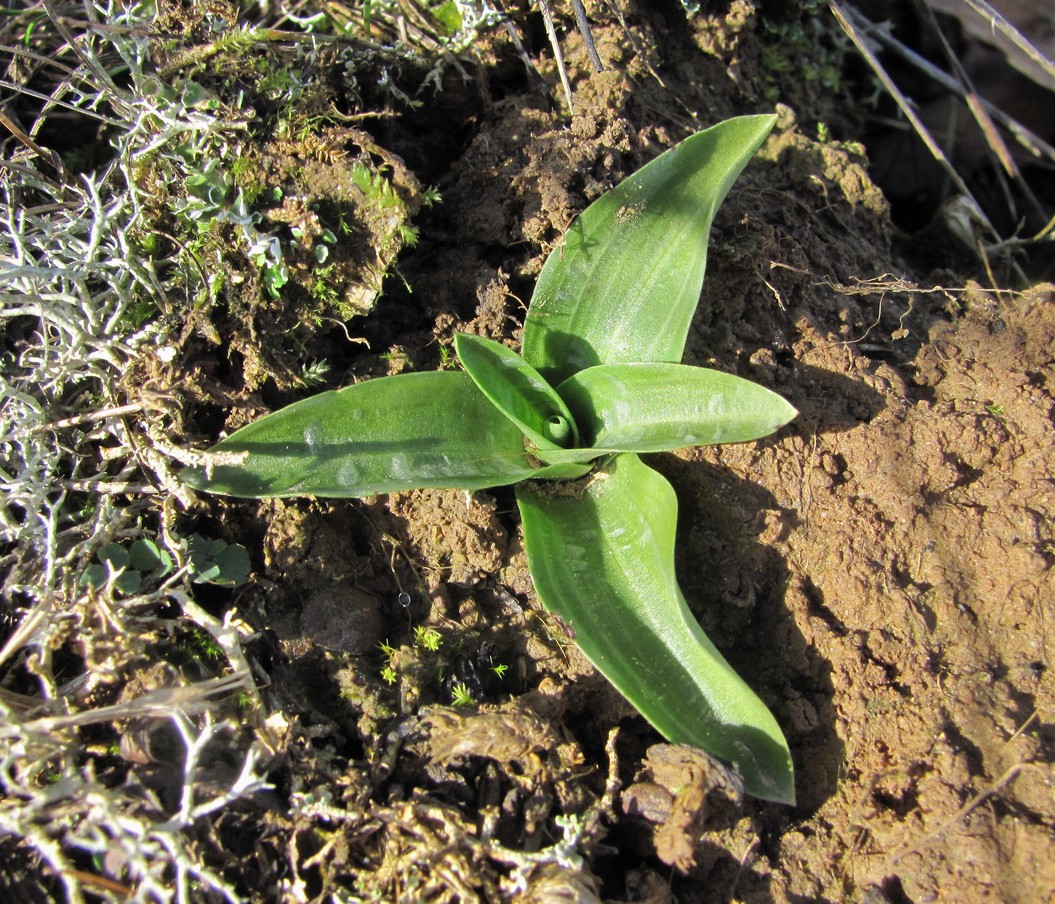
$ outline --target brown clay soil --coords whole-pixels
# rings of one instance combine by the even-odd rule
[[[817,120],[839,121],[835,96],[800,85],[782,90],[778,129],[732,190],[714,225],[707,282],[685,360],[747,376],[785,395],[802,415],[765,443],[690,450],[649,460],[672,481],[680,501],[677,566],[684,592],[706,631],[773,710],[787,735],[796,766],[797,807],[727,801],[716,766],[670,749],[594,672],[532,595],[511,493],[414,492],[354,502],[202,500],[198,513],[250,548],[257,579],[236,597],[242,615],[263,633],[248,649],[270,680],[266,698],[287,713],[287,744],[273,766],[276,799],[267,802],[264,833],[245,868],[266,877],[265,861],[296,867],[312,896],[343,888],[382,900],[1040,902],[1055,896],[1055,688],[1050,667],[1055,642],[1055,399],[1055,286],[1041,284],[1016,292],[988,287],[976,263],[939,245],[907,259],[860,145],[815,140]],[[425,184],[438,184],[444,203],[419,218],[421,244],[404,254],[373,314],[352,324],[372,345],[348,354],[355,377],[438,366],[457,329],[515,342],[541,262],[580,209],[625,175],[698,127],[774,107],[755,7],[739,1],[673,30],[676,3],[655,14],[632,10],[627,26],[599,14],[593,32],[608,71],[592,74],[576,33],[565,36],[576,113],[563,115],[502,44],[467,84],[451,70],[432,103],[376,129],[378,141]],[[564,865],[531,861],[561,839],[560,815],[585,814],[586,838]],[[327,800],[327,818],[286,810],[293,792]],[[225,816],[217,831],[231,843],[260,813]],[[556,85],[552,60],[539,40],[536,66]],[[460,682],[477,704],[452,709],[451,690]],[[438,651],[413,641],[423,626],[439,634]]]

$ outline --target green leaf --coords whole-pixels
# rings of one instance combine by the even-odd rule
[[[570,227],[561,246],[550,255],[539,278],[524,325],[523,357],[555,386],[581,369],[601,364],[628,362],[680,362],[688,330],[699,300],[706,263],[708,234],[714,214],[735,180],[776,123],[772,114],[734,118],[692,136],[647,164],[589,206]]]
[[[571,414],[561,397],[522,357],[503,345],[488,338],[466,334],[455,334],[455,349],[466,371],[486,397],[521,430],[537,449],[548,450],[578,445],[578,432]]]
[[[133,542],[129,550],[130,563],[133,568],[144,574],[154,573],[158,577],[162,577],[168,574],[172,569],[172,559],[168,552],[158,547],[156,543],[146,538],[140,538]]]
[[[529,566],[542,604],[567,621],[581,650],[647,720],[672,742],[696,745],[735,764],[744,777],[747,791],[755,796],[784,803],[794,803],[793,772],[787,744],[772,714],[714,647],[690,613],[676,581],[673,554],[677,507],[675,493],[667,481],[632,454],[623,454],[583,483],[558,485],[527,483],[517,487]]]
[[[115,588],[120,592],[126,595],[133,595],[138,591],[142,583],[142,576],[138,571],[130,570],[118,575],[115,581]]]
[[[557,387],[580,427],[582,443],[599,452],[618,451],[649,452],[665,451],[689,446],[750,441],[771,434],[796,416],[797,410],[777,394],[750,381],[722,372],[682,364],[606,364],[582,370]]]
[[[213,556],[212,560],[217,569],[217,574],[210,579],[212,583],[230,586],[238,586],[247,582],[251,567],[248,552],[245,547],[238,544],[228,544]]]
[[[96,589],[100,588],[104,586],[109,576],[109,571],[105,565],[97,564],[90,564],[81,575],[78,581],[78,586]]]
[[[463,16],[459,4],[453,0],[448,0],[430,8],[429,12],[441,25],[447,37],[454,37],[463,28]]]
[[[247,582],[251,567],[247,549],[239,544],[229,544],[222,539],[208,540],[197,533],[188,538],[187,544],[190,577],[193,583],[207,583],[225,586],[237,586]]]
[[[105,565],[108,565],[112,571],[119,571],[128,567],[130,562],[129,554],[126,548],[120,544],[111,542],[106,544],[99,549],[97,553],[98,560]]]
[[[184,469],[182,479],[196,489],[242,497],[283,497],[299,495],[355,497],[422,487],[477,489],[514,483],[529,477],[573,477],[585,472],[585,465],[567,465],[539,468],[525,447],[523,433],[482,394],[468,374],[457,372],[428,372],[385,377],[313,396],[249,424],[212,448],[212,452],[249,453],[242,463]]]

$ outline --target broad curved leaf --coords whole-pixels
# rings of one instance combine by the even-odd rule
[[[519,354],[488,338],[466,334],[455,334],[455,346],[459,359],[480,390],[500,411],[512,420],[539,451],[578,446],[578,432],[573,418],[562,398]]]
[[[565,399],[580,429],[582,443],[600,454],[609,451],[658,452],[691,446],[750,441],[767,436],[796,416],[797,410],[777,394],[750,381],[722,372],[682,364],[606,364],[581,371],[559,385],[557,392]]]
[[[516,487],[529,565],[539,597],[549,610],[561,616],[574,632],[574,641],[601,672],[670,741],[695,745],[734,763],[744,777],[747,791],[755,796],[784,803],[794,803],[793,772],[787,744],[772,714],[722,657],[690,614],[675,578],[673,549],[677,509],[676,495],[667,481],[632,454],[616,455],[609,466],[581,484],[548,485],[531,482]]]
[[[523,433],[482,394],[468,374],[457,372],[425,372],[381,378],[313,396],[247,425],[213,447],[212,452],[249,452],[242,464],[184,469],[182,479],[196,489],[242,497],[328,496],[333,497],[360,497],[392,491],[428,487],[474,490],[512,483],[531,477],[567,478],[582,475],[589,466],[572,464],[540,469],[525,448]]]
[[[705,270],[708,233],[715,212],[735,180],[776,123],[772,114],[734,118],[694,135],[647,164],[589,206],[570,227],[561,246],[551,253],[540,275],[524,325],[523,357],[554,386],[578,371],[594,365],[623,362],[680,362],[688,329],[699,300]]]

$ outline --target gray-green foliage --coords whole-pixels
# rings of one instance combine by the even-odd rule
[[[118,592],[128,595],[137,593],[143,585],[144,580],[159,580],[171,572],[173,565],[171,556],[150,539],[140,538],[127,545],[108,542],[95,553],[98,562],[88,566],[80,578],[80,584],[96,589],[100,588],[112,578]]]
[[[184,478],[196,488],[240,496],[324,495],[357,497],[416,487],[454,487],[470,490],[516,483],[528,561],[540,599],[570,626],[577,644],[605,676],[669,739],[700,746],[737,764],[751,794],[788,803],[795,798],[788,745],[771,713],[703,634],[682,597],[674,572],[675,491],[637,455],[698,444],[746,441],[770,434],[795,416],[795,409],[770,391],[735,376],[679,364],[703,283],[708,235],[714,212],[775,122],[773,116],[746,116],[698,133],[644,167],[586,209],[541,272],[525,323],[522,355],[483,337],[459,335],[454,343],[465,372],[412,373],[370,381],[307,399],[251,424],[220,443],[213,451],[244,454],[241,462],[187,470]]]
[[[247,581],[251,568],[247,550],[239,544],[229,544],[222,539],[208,540],[196,534],[190,537],[187,542],[190,574],[191,580],[195,583],[208,583],[226,586],[237,586]]]
[[[54,881],[53,895],[74,902],[112,894],[80,869],[86,864],[115,864],[95,870],[133,888],[136,901],[183,901],[198,893],[239,900],[229,881],[208,865],[194,836],[197,822],[259,787],[256,749],[242,750],[244,766],[233,780],[205,789],[198,769],[197,751],[222,742],[236,760],[240,755],[217,699],[242,687],[254,691],[233,632],[196,605],[172,568],[176,539],[143,537],[169,472],[150,435],[160,419],[148,397],[128,399],[119,388],[139,358],[169,359],[173,350],[159,313],[200,290],[201,268],[162,254],[152,257],[136,163],[147,153],[174,154],[177,147],[211,142],[221,126],[209,110],[153,103],[145,85],[153,11],[142,4],[100,1],[61,7],[65,28],[84,26],[33,85],[48,84],[56,72],[67,77],[39,117],[60,119],[63,144],[76,122],[90,152],[99,133],[113,142],[114,157],[96,169],[79,173],[8,142],[0,172],[0,324],[6,338],[0,369],[0,591],[16,624],[4,626],[0,676],[39,691],[22,710],[0,698],[0,832],[14,850],[34,852]],[[142,791],[102,775],[97,754],[86,752],[81,728],[95,725],[94,744],[114,722],[127,726],[145,719],[153,726],[167,720],[181,738],[171,781],[178,809],[145,806]],[[139,682],[121,703],[114,692],[164,646],[167,628],[181,621],[204,625],[222,639],[231,672],[211,681],[145,691]]]

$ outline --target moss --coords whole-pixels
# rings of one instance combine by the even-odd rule
[[[173,295],[191,306],[194,331],[211,343],[229,345],[243,363],[244,382],[249,390],[272,378],[281,388],[302,385],[302,366],[320,353],[304,340],[322,324],[368,314],[381,295],[384,279],[400,251],[417,238],[410,221],[422,205],[422,187],[400,159],[379,146],[368,133],[348,123],[360,115],[342,112],[351,97],[341,89],[349,79],[368,78],[371,61],[333,47],[277,43],[272,32],[229,29],[218,36],[194,22],[182,22],[190,39],[176,47],[169,38],[157,39],[154,49],[162,77],[142,76],[144,146],[136,150],[130,169],[143,212],[136,241],[183,291]]]

